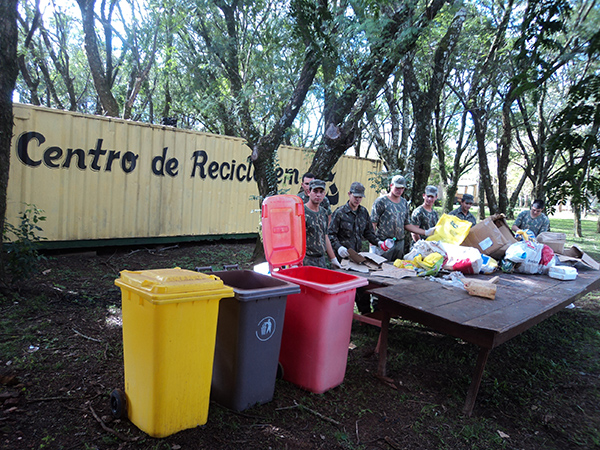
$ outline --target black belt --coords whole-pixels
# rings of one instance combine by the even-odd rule
[[[325,255],[321,254],[317,254],[313,255],[306,254],[305,256],[307,257],[316,258],[322,257]]]

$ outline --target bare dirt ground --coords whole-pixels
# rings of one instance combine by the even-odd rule
[[[110,413],[109,396],[113,388],[123,388],[123,351],[119,290],[113,283],[122,269],[139,270],[177,266],[190,269],[200,266],[241,263],[243,268],[251,267],[252,241],[81,252],[49,255],[31,280],[0,295],[0,449],[360,449],[567,449],[600,448],[600,358],[600,319],[597,296],[588,297],[492,352],[473,415],[467,418],[461,412],[478,352],[469,344],[405,321],[396,321],[391,330],[387,381],[376,378],[378,328],[355,323],[344,383],[322,395],[312,394],[284,380],[277,380],[272,402],[235,413],[211,401],[207,424],[160,439],[151,438],[126,419],[114,419]]]

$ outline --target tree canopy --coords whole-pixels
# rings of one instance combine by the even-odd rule
[[[594,99],[598,73],[597,28],[600,10],[596,0],[422,1],[355,1],[263,0],[252,2],[233,0],[78,0],[72,3],[26,0],[18,4],[18,76],[15,90],[21,102],[242,137],[246,139],[261,197],[278,193],[275,175],[277,148],[282,144],[300,145],[314,152],[310,170],[326,180],[341,155],[350,151],[359,156],[380,157],[388,173],[402,173],[409,179],[413,207],[420,203],[425,184],[436,184],[446,190],[445,210],[451,209],[461,175],[476,172],[481,192],[480,215],[485,214],[484,203],[491,212],[510,212],[519,201],[545,196],[552,202],[568,200],[584,208],[597,193],[596,183],[598,130],[592,102],[581,102],[584,96]],[[564,185],[580,176],[570,190]]]

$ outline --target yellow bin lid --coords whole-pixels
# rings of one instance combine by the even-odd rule
[[[146,270],[142,271],[131,271],[125,270],[120,272],[120,278],[114,281],[117,286],[134,291],[139,295],[154,303],[172,303],[184,301],[194,301],[208,296],[221,298],[234,296],[233,288],[225,285],[218,277],[176,267],[176,268]]]

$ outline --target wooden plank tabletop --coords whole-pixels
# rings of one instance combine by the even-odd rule
[[[557,280],[544,275],[510,274],[500,273],[495,300],[471,296],[462,288],[446,286],[426,278],[415,278],[395,280],[393,285],[370,290],[381,300],[392,302],[393,314],[398,314],[407,319],[416,321],[481,346],[492,348],[515,335],[512,330],[516,329],[520,332],[543,320],[590,291],[596,289],[600,289],[600,272],[587,269],[580,269],[578,277],[571,281]],[[479,332],[482,336],[473,341],[472,332]],[[485,280],[492,276],[478,275],[474,278]]]

